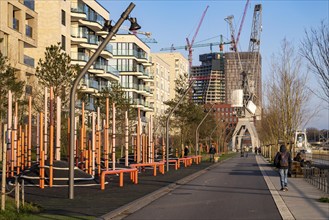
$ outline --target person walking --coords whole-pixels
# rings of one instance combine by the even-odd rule
[[[210,162],[215,162],[214,157],[214,156],[216,153],[216,149],[212,144],[209,150],[210,160]]]
[[[189,147],[186,145],[184,149],[184,157],[187,157],[189,153]]]
[[[279,170],[281,187],[281,191],[288,191],[288,172],[292,161],[290,153],[287,150],[285,145],[283,143],[280,147],[280,149],[277,153],[274,160],[274,164]]]

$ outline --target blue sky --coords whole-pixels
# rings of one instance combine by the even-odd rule
[[[159,52],[161,48],[169,47],[173,44],[175,46],[182,46],[186,45],[186,37],[192,39],[202,15],[208,4],[208,9],[195,41],[195,44],[200,43],[220,42],[219,35],[224,35],[224,40],[229,41],[229,27],[227,23],[224,19],[229,15],[234,15],[234,25],[237,34],[247,0],[228,0],[206,1],[197,0],[191,1],[187,0],[183,1],[154,1],[137,0],[133,3],[136,5],[131,14],[132,17],[137,17],[138,22],[142,27],[141,31],[151,32],[153,37],[158,43],[149,44],[152,52]],[[318,27],[322,19],[329,24],[329,0],[302,0],[298,1],[268,0],[258,1],[250,0],[240,38],[240,42],[238,47],[240,51],[247,51],[251,29],[252,20],[254,5],[261,3],[263,7],[262,17],[263,29],[261,37],[261,44],[260,48],[263,59],[263,81],[265,81],[268,75],[271,56],[279,51],[281,42],[285,38],[297,47],[304,36],[304,30],[313,27]],[[117,21],[122,13],[127,7],[131,1],[98,0],[99,3],[110,12],[112,21]],[[327,110],[322,110],[318,116],[312,119],[306,127],[315,127],[319,129],[329,129],[329,114],[327,105]],[[201,48],[195,48],[193,52],[193,65],[198,65],[198,55],[204,53],[210,53],[210,47],[203,47]],[[312,97],[312,106],[319,103],[316,97]],[[183,50],[177,50],[187,57],[187,51]],[[213,46],[213,52],[218,52],[218,46]],[[129,21],[123,24],[129,26]],[[321,108],[325,108],[323,103]],[[224,49],[228,51],[228,47]]]

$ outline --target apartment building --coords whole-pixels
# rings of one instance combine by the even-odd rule
[[[168,106],[164,104],[164,102],[169,100],[170,98],[170,89],[171,91],[170,82],[170,65],[164,60],[156,54],[152,54],[152,59],[153,65],[151,68],[151,72],[154,78],[154,82],[152,83],[151,84],[151,89],[153,92],[153,98],[154,116],[159,116],[164,115],[165,111],[166,110]]]
[[[153,112],[153,95],[150,86],[153,81],[153,77],[151,74],[150,67],[152,66],[152,62],[150,54],[150,48],[139,38],[133,34],[117,34],[115,38],[110,43],[113,50],[113,55],[114,59],[109,60],[109,64],[120,72],[120,83],[131,103],[133,108],[140,109],[141,116],[142,118],[142,122],[146,123],[147,121],[148,113]]]
[[[14,67],[18,78],[28,83],[34,80],[30,77],[35,74],[35,60],[29,49],[31,48],[35,49],[38,45],[38,14],[35,10],[34,1],[28,0],[20,0],[14,1],[0,0],[0,39],[3,39],[0,43],[0,50],[3,55],[7,57],[11,66]]]
[[[170,78],[170,85],[169,99],[174,99],[176,94],[175,93],[175,89],[176,85],[175,81],[179,76],[180,75],[188,74],[189,66],[188,60],[180,53],[178,52],[172,52],[168,53],[154,53],[152,54],[157,56],[163,60],[169,65],[170,69],[169,68]]]

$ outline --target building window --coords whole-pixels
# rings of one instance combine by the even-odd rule
[[[66,26],[66,14],[64,10],[62,10],[61,13],[61,21],[62,25]]]
[[[66,48],[66,38],[63,34],[61,37],[61,44],[62,50],[64,50],[65,52]]]

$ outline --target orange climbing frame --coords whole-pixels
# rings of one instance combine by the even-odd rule
[[[108,175],[114,175],[119,174],[119,186],[122,187],[123,187],[123,173],[130,173],[130,179],[131,179],[133,183],[137,184],[138,182],[138,170],[135,168],[126,169],[122,169],[110,170],[106,170],[102,171],[101,176],[101,181],[100,179],[101,185],[101,190],[104,190],[105,188],[105,176]]]

